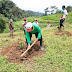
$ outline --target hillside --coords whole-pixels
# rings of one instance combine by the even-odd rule
[[[56,14],[52,15],[39,17],[37,18],[33,16],[31,17],[27,17],[27,21],[30,22],[32,22],[33,23],[35,18],[38,20],[40,28],[43,29],[41,28],[46,28],[47,27],[47,23],[50,22],[52,28],[53,27],[58,26],[59,25],[60,15],[61,14]],[[15,29],[14,30],[15,32],[19,30],[19,25],[21,29],[23,32],[23,26],[22,25],[23,19],[19,20],[21,21],[13,22]],[[69,23],[67,20],[67,16],[66,19],[66,23],[72,24],[70,23],[72,23],[72,12],[71,12],[67,15],[69,15]],[[6,30],[5,28],[4,33],[8,33],[9,32],[9,28],[7,23],[6,25]]]
[[[0,33],[3,33],[3,30],[4,32],[7,32],[7,29],[6,28],[9,27],[7,25],[10,19],[12,19],[15,22],[15,21],[19,21],[21,19],[25,17],[35,16],[36,17],[42,16],[42,13],[39,13],[39,12],[34,12],[29,10],[29,11],[25,11],[25,10],[23,10],[16,6],[16,4],[11,1],[11,0],[0,0]],[[5,29],[5,30],[4,29]],[[6,31],[5,31],[6,30]]]
[[[43,13],[31,11],[29,10],[25,11],[28,13],[29,13],[30,16],[39,16],[39,17],[43,16]]]
[[[31,16],[24,10],[23,10],[16,6],[17,5],[10,0],[0,0],[0,14],[3,14],[5,18],[6,16],[9,20],[11,18],[15,21],[23,18],[26,17]]]
[[[22,47],[19,47],[19,43],[21,40],[25,42],[25,36],[23,32],[23,29],[21,25],[23,20],[16,22],[14,22],[14,26],[15,30],[14,34],[14,38],[9,37],[9,31],[8,31],[9,29],[8,28],[4,31],[8,32],[8,33],[4,33],[0,34],[0,72],[72,72],[72,19],[71,21],[72,17],[72,13],[69,13],[69,15],[70,21],[65,23],[65,30],[61,32],[59,32],[57,28],[57,24],[59,23],[59,14],[55,15],[45,16],[38,18],[37,17],[39,24],[39,25],[41,29],[43,38],[43,42],[44,52],[40,51],[39,47],[39,43],[37,42],[32,48],[32,50],[30,50],[28,55],[27,57],[22,57],[24,58],[20,59],[20,55],[24,52],[24,50],[25,47],[26,50],[26,42],[25,44],[24,48],[20,48]],[[35,17],[28,17],[27,20],[28,21],[34,22],[33,21]],[[50,22],[51,26],[50,28],[47,28],[47,24],[48,20]],[[33,42],[35,40],[35,36],[33,36],[32,39]],[[19,31],[19,27],[20,25],[20,29]]]

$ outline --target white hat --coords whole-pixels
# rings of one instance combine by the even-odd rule
[[[26,24],[26,28],[27,32],[31,32],[32,30],[32,26],[33,26],[31,22],[29,22]]]
[[[33,26],[31,22],[28,22],[26,25],[26,29],[29,29],[33,27],[31,26]]]

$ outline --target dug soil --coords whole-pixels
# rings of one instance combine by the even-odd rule
[[[60,35],[61,36],[65,34],[69,37],[70,36],[72,36],[72,33],[67,31],[54,31],[55,36],[56,35]]]
[[[29,62],[33,60],[34,57],[38,58],[36,57],[42,57],[42,55],[44,52],[40,50],[40,45],[39,41],[34,44],[31,49],[27,52],[25,56],[21,57],[20,57],[23,52],[24,54],[24,50],[25,52],[27,48],[26,46],[26,42],[25,41],[24,47],[20,47],[19,44],[20,40],[18,40],[13,43],[8,45],[4,48],[2,49],[1,54],[1,55],[6,56],[8,57],[8,61],[12,63],[21,63],[27,61]],[[33,40],[32,43],[34,42]],[[44,48],[44,45],[43,46]]]

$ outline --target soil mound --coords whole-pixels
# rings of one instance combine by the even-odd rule
[[[56,35],[60,35],[61,37],[64,33],[65,34],[69,37],[70,36],[72,36],[72,33],[67,31],[54,31],[55,36]]]
[[[26,43],[25,41],[24,47],[20,47],[19,44],[20,40],[16,41],[12,44],[11,45],[7,45],[6,47],[2,49],[1,54],[1,55],[6,56],[8,57],[8,61],[12,63],[21,63],[25,61],[32,61],[33,57],[42,57],[43,51],[40,50],[40,45],[39,41],[35,43],[31,49],[26,53],[26,56],[20,57],[23,52],[27,49],[26,44]],[[33,40],[32,43],[34,42]]]

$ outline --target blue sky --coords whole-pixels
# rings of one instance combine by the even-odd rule
[[[24,10],[32,10],[33,11],[40,12],[44,13],[44,9],[48,7],[55,6],[59,8],[57,9],[61,9],[62,5],[65,5],[66,7],[71,5],[72,7],[72,0],[10,0],[12,1],[20,8]]]

